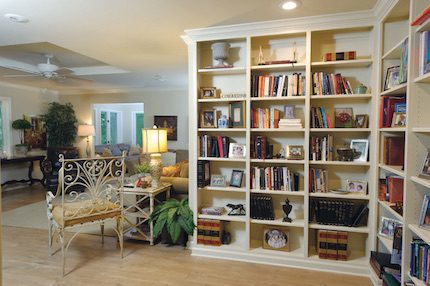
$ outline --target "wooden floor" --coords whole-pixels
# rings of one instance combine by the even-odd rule
[[[103,246],[100,242],[100,237],[92,235],[79,235],[73,242],[70,248],[66,262],[66,271],[70,273],[65,277],[61,278],[61,257],[60,252],[50,258],[47,247],[47,231],[27,228],[3,227],[3,285],[183,285],[272,285],[305,286],[309,285],[332,286],[340,285],[357,286],[371,285],[370,279],[364,277],[352,276],[282,267],[204,258],[192,257],[189,251],[180,247],[150,246],[146,243],[127,241],[125,245],[125,259],[120,259],[116,239],[107,237]],[[3,195],[3,204],[4,210],[13,208],[44,199],[44,191],[35,187],[11,194],[7,193]]]

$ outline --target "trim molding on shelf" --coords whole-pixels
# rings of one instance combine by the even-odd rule
[[[372,98],[372,94],[354,94],[348,95],[343,94],[339,95],[313,95],[310,97],[312,100],[316,99],[320,100],[318,99],[370,99]]]
[[[297,196],[304,196],[306,192],[302,191],[297,191],[299,192],[291,191],[282,191],[270,190],[272,191],[265,190],[251,189],[250,192],[252,193],[261,194],[274,195],[278,195]]]
[[[372,59],[358,59],[354,60],[346,60],[340,61],[312,62],[311,65],[313,67],[329,67],[333,66],[340,67],[367,67],[371,65],[372,65],[373,61]]]
[[[392,48],[383,55],[381,59],[383,60],[388,59],[398,59],[400,60],[402,52],[401,48],[402,44],[409,36],[406,36],[398,43]]]
[[[227,162],[246,162],[246,158],[228,158],[210,157],[199,157],[198,160],[216,161]]]
[[[371,129],[369,128],[310,128],[310,131],[313,132],[371,132]]]
[[[316,223],[310,223],[309,226],[309,228],[314,229],[333,230],[338,231],[343,231],[357,233],[369,233],[369,229],[368,226],[358,227],[339,226],[333,225],[324,225]]]
[[[250,159],[250,162],[253,163],[263,163],[280,164],[305,164],[305,160],[297,160],[279,159]]]
[[[412,128],[412,131],[416,133],[430,133],[430,127],[416,127]]]
[[[410,230],[416,234],[418,236],[424,241],[428,244],[430,244],[430,230],[424,229],[419,227],[419,225],[415,224],[409,224],[408,226]]]
[[[389,202],[383,201],[378,200],[378,203],[393,216],[397,219],[403,222],[404,220],[403,216],[398,213],[391,208]]]
[[[351,193],[345,194],[338,194],[329,192],[325,193],[320,192],[312,193],[312,192],[308,194],[311,197],[315,197],[332,198],[349,199],[366,200],[370,200],[370,196],[369,195],[355,194]]]
[[[413,176],[411,177],[411,181],[412,181],[423,186],[427,188],[430,188],[430,180],[428,179],[424,179],[417,176]]]
[[[209,69],[201,68],[203,69],[198,69],[198,73],[205,74],[221,75],[232,74],[245,74],[246,72],[246,68],[244,67],[234,67],[230,68],[219,68]]]
[[[306,98],[306,96],[287,96],[279,97],[276,96],[272,97],[251,97],[250,100],[253,101],[294,101],[299,101],[297,100],[304,101]]]
[[[198,128],[198,131],[201,132],[245,132],[246,130],[246,128]]]
[[[229,192],[233,192],[246,193],[247,191],[247,189],[246,188],[228,187],[230,186],[224,187],[219,187],[207,186],[203,188],[198,188],[202,190],[213,191],[218,191]]]
[[[293,64],[281,64],[263,65],[259,65],[251,66],[251,70],[286,70],[290,71],[297,70],[304,70],[306,67],[306,63],[297,63]]]
[[[415,78],[414,81],[416,83],[430,83],[430,72],[427,73],[422,75]]]
[[[290,222],[283,222],[281,218],[273,220],[268,220],[252,219],[251,217],[250,222],[255,224],[272,225],[279,226],[298,227],[304,227],[305,224],[303,219],[296,219],[289,223]]]
[[[312,160],[308,162],[311,165],[329,165],[348,166],[370,166],[370,162],[365,162],[347,161],[312,161]]]
[[[403,170],[401,170],[402,166],[394,166],[382,164],[379,164],[379,168],[391,173],[395,174],[399,176],[404,177],[405,175]]]
[[[219,216],[215,215],[210,215],[198,214],[198,218],[205,219],[210,219],[226,221],[242,222],[246,222],[246,216],[235,216],[223,215]]]
[[[408,84],[406,83],[404,83],[387,90],[380,93],[381,96],[386,95],[394,95],[405,94],[406,92],[407,86]]]
[[[231,102],[244,101],[247,99],[245,98],[215,98],[213,99],[198,99],[198,102],[201,103],[203,102],[208,103],[215,102],[213,103],[222,102]]]
[[[380,128],[379,131],[382,132],[388,132],[386,133],[393,132],[406,132],[406,127],[383,127],[385,128]]]
[[[391,253],[393,248],[392,249],[393,244],[393,240],[383,236],[379,234],[377,234],[377,237],[384,247]]]
[[[305,132],[305,128],[250,128],[251,132]]]

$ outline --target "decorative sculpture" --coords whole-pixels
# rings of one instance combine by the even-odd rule
[[[235,216],[235,215],[238,216],[244,215],[246,214],[245,209],[243,204],[227,204],[227,207],[230,208],[228,215]]]
[[[285,214],[284,219],[283,217],[283,222],[292,222],[292,219],[290,218],[289,217],[290,212],[291,214],[292,209],[292,205],[290,205],[290,203],[288,199],[288,197],[285,201],[285,202],[282,206],[283,210]]]

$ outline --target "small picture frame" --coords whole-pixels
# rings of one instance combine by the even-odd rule
[[[399,83],[399,78],[400,66],[392,66],[394,67],[389,67],[387,70],[384,85],[384,91],[387,90],[388,90],[398,85]]]
[[[430,197],[429,195],[425,195],[423,201],[421,211],[420,213],[419,224],[420,227],[430,229]]]
[[[215,110],[202,110],[201,113],[201,121],[200,119],[201,124],[201,128],[216,128],[217,126],[217,111]]]
[[[244,171],[242,170],[233,170],[232,173],[230,182],[230,186],[240,188],[242,186],[242,182]]]
[[[351,193],[361,194],[366,195],[367,193],[367,181],[357,180],[347,180],[347,185],[346,190]]]
[[[429,179],[430,179],[430,153],[429,149],[426,153],[426,155],[422,164],[421,172],[418,176],[422,178]]]
[[[355,150],[356,151],[360,152],[360,153],[359,157],[354,159],[354,161],[359,162],[367,162],[368,154],[369,139],[353,139],[350,144],[350,148]]]
[[[287,147],[287,151],[286,158],[290,160],[303,160],[304,158],[304,149],[303,145],[288,145]]]
[[[246,156],[246,145],[239,144],[235,143],[230,143],[229,146],[229,158],[245,158]]]
[[[406,126],[406,113],[402,112],[394,112],[393,114],[392,123],[391,127],[402,127]]]
[[[388,238],[393,239],[394,237],[395,230],[397,226],[402,226],[402,224],[400,221],[382,216],[381,219],[381,223],[379,229],[379,233],[380,235]]]
[[[285,105],[284,108],[284,119],[295,119],[295,106],[293,105]]]
[[[218,98],[217,88],[215,87],[201,87],[200,90],[200,97],[201,99],[205,99]]]
[[[229,120],[231,127],[236,128],[244,128],[245,126],[245,101],[240,101],[242,102],[237,102],[229,104]]]
[[[335,128],[353,128],[354,123],[353,116],[353,108],[336,108],[334,109],[335,117]]]
[[[358,128],[367,128],[368,126],[368,115],[366,114],[357,114],[355,117],[355,127]]]
[[[226,177],[223,175],[211,175],[210,184],[210,186],[215,187],[226,187]]]
[[[282,251],[289,251],[289,242],[290,238],[289,236],[289,232],[287,228],[279,227],[264,227],[263,230],[263,245],[262,245],[264,249],[268,249]]]

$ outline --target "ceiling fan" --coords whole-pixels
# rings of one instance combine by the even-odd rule
[[[73,79],[86,81],[90,81],[90,80],[82,78],[75,76],[73,70],[65,67],[60,67],[50,62],[54,58],[54,54],[45,54],[43,55],[46,59],[46,63],[40,63],[35,66],[36,70],[26,69],[21,67],[13,66],[9,66],[6,68],[17,70],[22,72],[31,73],[28,75],[4,75],[3,77],[15,78],[20,77],[35,77],[39,76],[44,78],[53,80],[60,81],[70,78]]]

